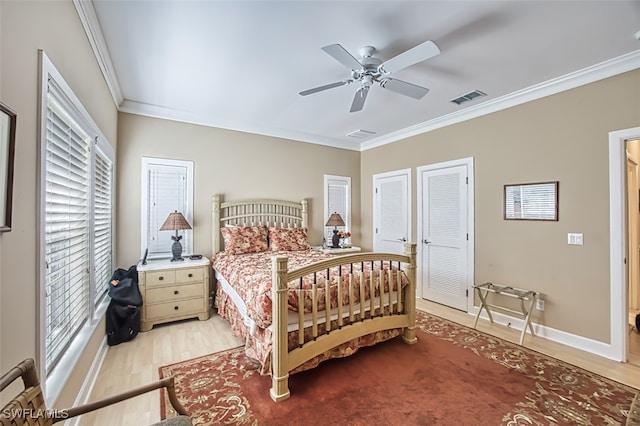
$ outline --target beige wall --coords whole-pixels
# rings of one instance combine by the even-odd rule
[[[39,179],[37,122],[38,100],[38,49],[43,49],[61,73],[110,142],[115,145],[117,132],[117,111],[91,49],[72,1],[0,1],[0,100],[17,112],[17,134],[15,164],[12,231],[0,235],[0,371],[5,372],[22,359],[33,356],[38,362],[39,286],[37,250],[39,241],[38,216],[38,197]],[[104,326],[102,323],[79,362],[56,405],[63,406],[71,404],[95,355],[99,343],[104,334]]]
[[[256,198],[263,197],[296,201],[307,197],[310,207],[310,240],[312,244],[321,244],[323,229],[323,174],[352,176],[352,189],[353,229],[360,229],[360,152],[352,151],[239,132],[121,113],[119,117],[118,146],[118,209],[117,262],[121,268],[137,263],[141,252],[140,232],[141,214],[141,160],[143,156],[194,161],[194,251],[207,256],[211,254],[211,196],[216,193],[223,194],[226,199]],[[361,237],[356,230],[353,241],[358,242]]]
[[[128,266],[138,261],[140,250],[140,157],[151,156],[195,161],[195,251],[210,255],[210,196],[217,192],[233,198],[264,196],[296,200],[304,197],[311,200],[311,239],[316,244],[322,235],[323,173],[350,176],[353,180],[353,242],[371,249],[372,174],[471,156],[475,157],[475,282],[492,281],[534,288],[545,294],[548,308],[534,320],[548,326],[605,342],[609,340],[609,264],[608,169],[607,132],[640,124],[640,71],[634,71],[563,93],[362,153],[254,135],[117,113],[71,1],[0,1],[0,99],[18,113],[12,232],[0,234],[0,371],[5,371],[25,357],[37,357],[39,312],[37,263],[38,229],[38,151],[37,124],[38,49],[44,49],[112,144],[118,140],[117,163],[117,266]],[[502,220],[502,185],[543,180],[560,180],[560,220],[556,222],[512,222]],[[56,406],[70,405],[91,362],[102,335],[99,327]],[[566,246],[566,232],[584,232],[585,246]]]
[[[413,137],[400,142],[363,152],[361,160],[362,184],[362,203],[361,218],[364,247],[371,247],[372,214],[372,174],[404,168],[413,168],[413,231],[416,239],[415,167],[466,157],[475,157],[475,283],[488,281],[537,290],[543,293],[546,300],[545,312],[535,312],[535,321],[550,327],[607,343],[610,337],[608,132],[637,126],[640,121],[640,69],[598,82],[482,117]],[[502,202],[503,184],[536,182],[559,180],[559,222],[517,221],[503,221]],[[567,246],[568,232],[584,232],[584,246]]]

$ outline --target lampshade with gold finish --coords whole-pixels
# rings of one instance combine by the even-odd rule
[[[182,236],[178,235],[178,231],[192,229],[190,225],[180,212],[175,211],[169,214],[169,215],[161,227],[159,231],[175,230],[176,234],[170,238],[174,241],[172,248],[172,253],[173,257],[170,261],[183,261],[182,252],[182,246],[180,242]]]
[[[337,226],[345,226],[345,223],[341,217],[337,212],[334,212],[329,218],[325,225],[326,226],[334,226],[333,234],[332,239],[332,248],[339,248],[340,238],[338,235],[338,231]]]

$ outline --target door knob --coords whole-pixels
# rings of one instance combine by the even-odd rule
[[[406,242],[407,240],[407,239],[403,237],[404,238],[398,238],[399,241]]]
[[[432,242],[426,239],[424,239],[423,242],[425,244],[429,244]]]

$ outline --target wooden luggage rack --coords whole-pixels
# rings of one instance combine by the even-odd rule
[[[531,321],[531,314],[538,293],[534,291],[507,286],[499,286],[487,281],[486,283],[475,285],[473,286],[481,301],[481,304],[475,319],[473,327],[475,329],[483,308],[487,312],[490,322],[493,323],[493,320],[490,308],[494,308],[512,313],[523,317],[525,322],[520,337],[519,344],[522,346],[526,332],[528,326],[530,330],[531,334],[535,336],[534,330]],[[487,297],[489,293],[493,293],[519,299],[520,303],[520,311],[497,305],[491,304],[487,302]]]

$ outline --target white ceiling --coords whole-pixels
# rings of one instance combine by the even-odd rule
[[[94,0],[88,3],[75,0],[114,97],[122,111],[359,150],[402,138],[468,116],[494,110],[640,66],[640,42],[633,36],[640,31],[640,1],[250,1],[132,1]],[[361,112],[348,112],[359,84],[355,83],[303,97],[299,91],[350,78],[350,71],[320,48],[338,42],[356,58],[360,47],[370,45],[376,48],[375,56],[385,61],[429,39],[441,48],[441,55],[396,72],[392,76],[430,89],[429,93],[419,101],[373,85]],[[475,89],[485,92],[488,96],[457,106],[449,100]],[[359,128],[377,133],[362,141],[345,136]]]

